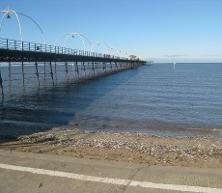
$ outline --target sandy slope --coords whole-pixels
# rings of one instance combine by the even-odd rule
[[[0,148],[29,152],[48,153],[52,154],[67,155],[77,157],[81,157],[122,161],[126,161],[138,163],[145,163],[148,165],[159,165],[182,166],[212,168],[222,168],[222,139],[211,137],[163,137],[153,136],[137,133],[119,133],[97,132],[80,131],[74,128],[69,129],[56,129],[46,132],[37,133],[32,135],[20,137],[17,141],[0,144]]]

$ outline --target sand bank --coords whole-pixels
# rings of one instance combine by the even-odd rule
[[[222,139],[208,136],[204,137],[163,137],[150,135],[139,133],[130,133],[124,132],[120,133],[104,132],[94,132],[82,131],[75,128],[66,129],[58,128],[46,132],[42,132],[26,136],[21,136],[15,141],[0,144],[0,148],[28,152],[47,153],[51,154],[66,155],[77,157],[83,157],[95,159],[104,159],[120,161],[125,161],[139,163],[144,163],[148,165],[158,165],[198,167],[213,168],[222,168]]]

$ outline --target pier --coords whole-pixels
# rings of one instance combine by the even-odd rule
[[[40,81],[41,74],[45,75],[49,74],[51,78],[52,85],[56,84],[58,66],[63,66],[64,71],[62,72],[65,74],[72,73],[73,81],[80,81],[94,78],[118,72],[129,69],[132,69],[145,64],[146,62],[137,58],[136,59],[116,56],[107,54],[98,53],[90,51],[81,50],[39,43],[28,42],[19,40],[15,40],[0,38],[0,95],[3,102],[5,97],[4,92],[4,82],[3,73],[2,68],[2,64],[8,68],[8,80],[12,80],[12,63],[16,63],[16,65],[21,67],[21,70],[19,71],[22,82],[23,85],[25,81],[25,69],[27,65],[32,65],[35,72],[36,80],[40,86],[41,82]],[[40,65],[43,66],[43,73],[40,73]]]

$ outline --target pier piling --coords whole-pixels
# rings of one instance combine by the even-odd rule
[[[3,83],[1,70],[0,68],[0,82],[1,96],[1,102],[5,101],[4,100],[4,96]]]
[[[40,80],[39,75],[38,64],[39,63],[35,62],[35,67],[37,80],[39,85],[40,85]]]
[[[21,64],[22,70],[22,82],[24,86],[25,83],[25,76],[24,67],[24,63],[23,60]]]
[[[50,61],[49,65],[50,63],[50,73],[53,85],[54,85],[54,79],[52,67],[52,62]]]

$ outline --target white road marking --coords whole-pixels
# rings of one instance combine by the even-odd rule
[[[16,171],[26,172],[34,174],[45,175],[49,176],[67,178],[77,180],[93,182],[106,183],[106,184],[119,185],[147,188],[159,189],[177,191],[187,192],[208,193],[222,193],[222,189],[218,188],[204,187],[197,186],[181,185],[169,184],[157,183],[142,181],[137,181],[125,179],[112,178],[104,177],[100,177],[84,175],[59,171],[47,170],[43,169],[35,168],[20,166],[4,164],[0,164],[0,168],[3,169],[11,170]]]

